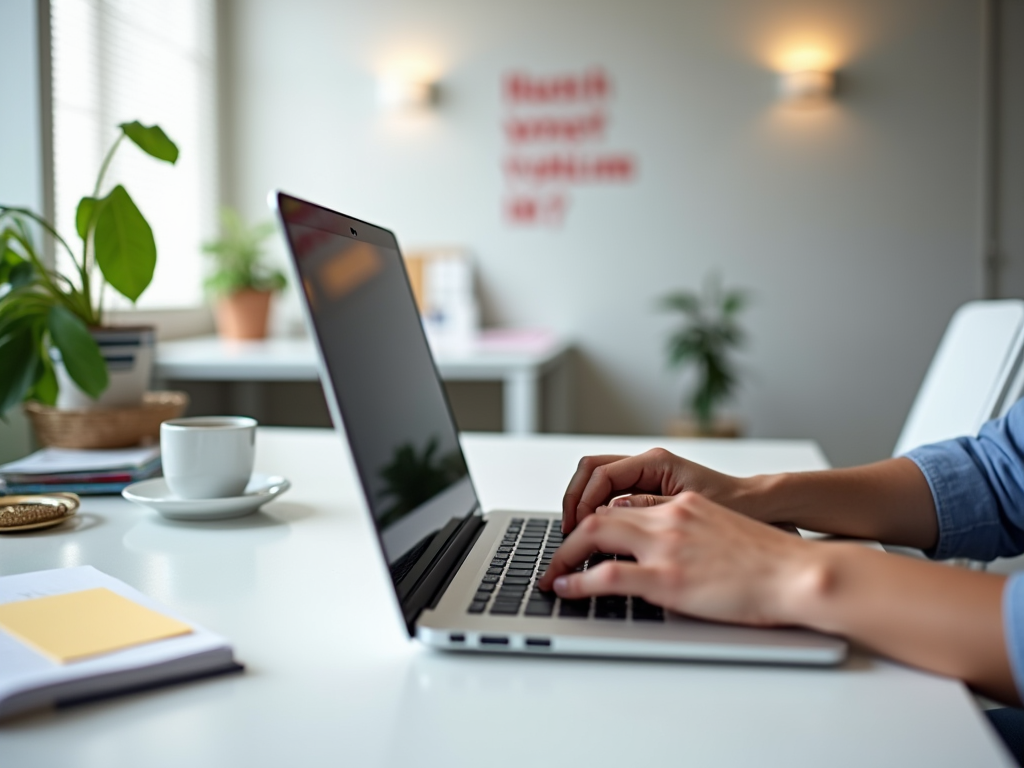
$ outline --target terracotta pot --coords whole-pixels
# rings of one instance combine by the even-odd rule
[[[732,419],[716,419],[707,431],[701,430],[697,421],[689,418],[675,418],[670,421],[666,431],[669,436],[676,437],[732,438],[740,437],[743,431],[740,422]]]
[[[270,302],[272,292],[246,289],[220,298],[216,303],[215,312],[218,333],[222,338],[240,340],[262,339],[266,337]]]

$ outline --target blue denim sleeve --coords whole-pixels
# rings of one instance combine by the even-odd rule
[[[1024,700],[1024,573],[1017,573],[1008,578],[1003,590],[1002,603],[1004,635],[1012,673],[1019,694]]]
[[[934,558],[966,557],[986,561],[1003,556],[1014,556],[1024,551],[1024,400],[1012,407],[1006,417],[986,423],[977,437],[953,439],[914,449],[906,454],[921,470],[930,486],[938,518],[939,538],[935,548],[926,554]]]

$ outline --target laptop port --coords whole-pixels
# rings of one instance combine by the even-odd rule
[[[465,635],[462,633],[451,633],[449,636],[449,641],[453,643],[465,643]]]
[[[502,636],[485,636],[480,637],[480,643],[483,645],[501,645],[506,646],[510,643],[508,637]]]
[[[551,640],[548,638],[534,638],[528,637],[525,641],[527,647],[543,647],[547,648],[551,647]]]

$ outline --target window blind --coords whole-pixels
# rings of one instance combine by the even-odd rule
[[[154,281],[138,302],[138,307],[154,309],[199,305],[202,301],[201,284],[203,269],[200,242],[215,234],[218,196],[214,0],[51,0],[53,80],[54,178],[57,229],[78,248],[74,224],[75,207],[80,196],[91,193],[103,157],[119,133],[116,124],[137,119],[146,125],[158,123],[179,146],[180,156],[175,167],[149,157],[128,142],[123,142],[109,171],[101,193],[122,182],[153,228],[158,257]],[[124,309],[131,304],[108,288],[104,298],[104,308]],[[69,258],[58,251],[58,263]]]

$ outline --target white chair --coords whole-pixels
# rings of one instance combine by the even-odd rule
[[[975,435],[986,421],[1004,414],[1024,392],[1024,301],[1018,300],[969,301],[958,309],[951,320],[929,367],[893,452],[893,456],[898,456],[918,446],[955,437]],[[986,570],[987,563],[956,557],[949,564],[975,570]],[[910,554],[910,549],[886,547]]]
[[[893,456],[898,456],[918,446],[955,437],[975,435],[983,424],[990,419],[1004,414],[1024,391],[1024,300],[969,301],[955,312],[934,356],[896,444]]]

